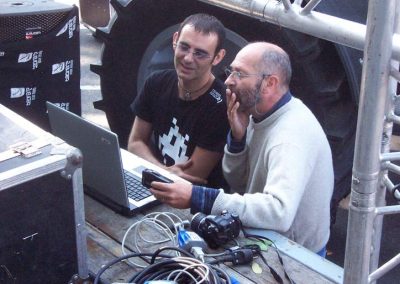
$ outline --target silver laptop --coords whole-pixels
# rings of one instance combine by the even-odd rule
[[[138,211],[147,207],[158,204],[158,202],[145,186],[141,185],[141,174],[143,167],[132,169],[124,169],[117,135],[109,130],[90,122],[79,116],[47,101],[47,107],[51,129],[53,134],[81,151],[83,155],[83,181],[86,193],[123,215],[132,216]],[[128,156],[123,155],[124,159]],[[128,158],[134,158],[134,155]]]

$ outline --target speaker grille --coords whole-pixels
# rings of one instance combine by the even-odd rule
[[[0,17],[0,42],[8,43],[28,39],[30,39],[30,36],[45,34],[49,32],[55,27],[65,20],[68,14],[68,10],[64,12],[46,13],[40,14],[26,15],[6,16]]]

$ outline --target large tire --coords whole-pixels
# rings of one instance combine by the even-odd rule
[[[146,76],[153,70],[164,68],[173,67],[172,58],[171,37],[177,26],[188,15],[200,12],[212,14],[221,20],[229,32],[231,42],[227,43],[229,56],[220,66],[227,65],[232,61],[237,50],[247,41],[264,40],[278,44],[286,50],[290,56],[293,67],[293,76],[291,84],[292,93],[303,101],[316,115],[328,137],[333,153],[335,177],[335,190],[332,206],[333,210],[339,201],[349,193],[353,158],[357,111],[357,105],[351,93],[344,69],[337,50],[333,44],[319,39],[263,22],[223,9],[194,0],[137,0],[124,3],[112,0],[111,3],[117,12],[107,28],[96,31],[96,35],[104,41],[101,66],[92,66],[92,70],[100,75],[103,100],[97,103],[96,107],[105,111],[111,129],[119,135],[122,147],[126,147],[127,140],[133,119],[129,106],[141,87]],[[221,70],[217,69],[215,73],[219,76],[223,76]]]

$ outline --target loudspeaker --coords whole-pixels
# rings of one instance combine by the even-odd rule
[[[41,1],[12,1],[0,2],[0,103],[4,105],[46,130],[50,131],[45,102],[50,101],[81,116],[80,65],[79,28],[79,12],[78,7],[50,1],[43,0]]]

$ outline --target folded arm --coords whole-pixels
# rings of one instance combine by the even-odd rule
[[[136,117],[134,121],[132,129],[129,137],[128,144],[128,151],[158,166],[164,167],[164,165],[158,161],[158,160],[151,149],[151,137],[153,129],[152,124],[138,117]]]

